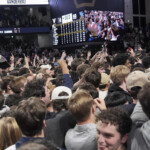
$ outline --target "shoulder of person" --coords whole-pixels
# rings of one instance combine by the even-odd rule
[[[12,145],[5,149],[6,150],[16,150],[16,148],[15,144],[13,145]]]

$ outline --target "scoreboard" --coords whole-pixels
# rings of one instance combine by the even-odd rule
[[[53,45],[60,45],[71,44],[75,43],[84,42],[86,41],[85,28],[85,22],[84,18],[81,17],[80,19],[76,19],[77,16],[74,18],[72,14],[67,14],[69,15],[62,16],[62,19],[58,18],[59,21],[63,23],[59,24],[53,24],[53,28],[52,26],[53,32]]]

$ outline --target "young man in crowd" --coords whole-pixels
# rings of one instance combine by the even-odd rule
[[[138,100],[139,98],[140,103],[142,106],[142,108],[146,115],[148,116],[149,120],[143,124],[141,128],[135,128],[133,125],[132,132],[130,134],[130,139],[128,141],[128,150],[149,150],[150,148],[150,108],[149,110],[150,106],[150,83],[146,83],[140,91],[138,95]]]
[[[59,86],[55,88],[54,88],[53,92],[52,90],[51,99],[53,108],[55,113],[56,113],[55,117],[46,121],[46,128],[44,130],[45,138],[49,140],[51,140],[58,146],[62,148],[66,147],[65,146],[64,143],[65,135],[68,129],[73,128],[75,124],[74,122],[75,122],[73,117],[69,111],[68,112],[67,102],[68,104],[68,99],[72,96],[72,92],[70,88],[63,86]]]
[[[68,102],[68,106],[70,111],[73,115],[75,118],[77,122],[76,126],[72,129],[68,130],[68,131],[65,138],[65,144],[67,149],[70,150],[97,150],[96,133],[95,115],[95,111],[96,107],[95,107],[93,99],[90,94],[86,91],[82,90],[77,90],[79,91],[75,92],[69,100]]]
[[[132,122],[130,118],[127,114],[127,113],[118,108],[110,108],[112,109],[103,110],[98,116],[97,134],[97,138],[98,150],[125,150],[124,144],[126,143],[128,136],[129,133],[132,125]]]
[[[30,141],[31,140],[40,138],[44,138],[44,133],[43,128],[45,127],[45,123],[46,107],[45,103],[38,98],[34,97],[32,97],[26,100],[21,101],[17,107],[16,110],[15,114],[15,118],[19,127],[21,130],[23,135],[21,139],[19,139],[19,140],[16,144],[9,147],[5,150],[15,150],[21,146],[23,144]]]
[[[132,102],[132,98],[128,92],[127,90],[126,83],[126,79],[130,72],[129,68],[124,65],[119,65],[111,69],[110,77],[113,82],[114,83],[109,86],[107,97],[106,95],[105,100],[107,108],[108,107],[115,107],[120,106],[126,104],[131,104]],[[123,109],[125,109],[128,113],[131,112],[132,112],[133,108],[131,108],[132,110],[130,111],[126,108],[123,107]]]
[[[133,122],[134,123],[135,123],[137,127],[141,127],[142,124],[149,120],[149,119],[143,111],[142,107],[138,99],[138,95],[141,89],[145,84],[149,82],[148,79],[147,75],[144,72],[140,71],[134,71],[130,73],[127,78],[127,87],[133,99],[133,103],[135,106],[133,111],[130,117],[131,117],[131,118]]]

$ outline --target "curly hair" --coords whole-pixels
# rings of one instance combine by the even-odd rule
[[[32,81],[27,83],[22,94],[23,98],[28,98],[33,96],[34,97],[45,97],[45,91],[44,87],[46,83],[46,80],[42,79],[36,79],[32,80]]]
[[[130,132],[132,124],[131,118],[129,117],[127,113],[122,110],[118,108],[108,108],[110,109],[104,110],[97,116],[97,119],[103,122],[104,123],[113,125],[117,127],[117,131],[121,134],[122,138],[125,134]]]

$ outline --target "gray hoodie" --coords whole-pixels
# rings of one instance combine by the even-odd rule
[[[145,123],[144,123],[142,127],[135,130],[135,133],[131,140],[131,144],[128,148],[128,150],[150,150],[150,120],[148,121]]]
[[[10,110],[11,109],[7,106],[5,104],[1,110],[0,111],[0,118],[1,116],[1,115]]]

